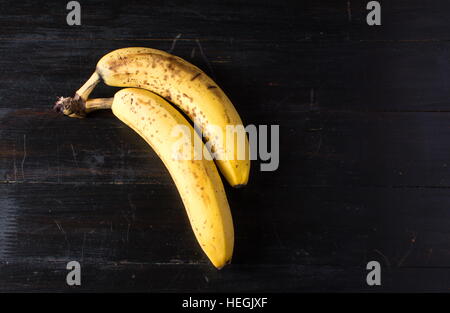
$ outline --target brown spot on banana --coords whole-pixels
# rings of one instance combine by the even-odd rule
[[[191,81],[193,81],[199,77],[202,73],[198,73],[194,75],[190,80]]]
[[[191,103],[192,101],[193,103],[193,98],[184,93],[183,92],[183,96],[189,99]]]

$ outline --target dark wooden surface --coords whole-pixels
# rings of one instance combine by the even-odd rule
[[[0,23],[0,291],[230,291],[450,291],[450,30],[448,1],[382,1],[382,27],[368,27],[365,22],[367,1],[109,1],[82,1],[82,27],[66,26],[66,2],[14,1],[2,1]],[[82,120],[59,117],[49,109],[57,96],[72,94],[89,76],[99,58],[110,50],[127,46],[146,46],[170,51],[196,64],[216,79],[233,101],[246,124],[280,124],[280,168],[274,172],[258,172],[259,161],[253,162],[251,179],[247,188],[227,191],[235,222],[236,242],[233,264],[220,271],[213,269],[195,241],[178,194],[164,166],[141,138],[107,111]],[[66,262],[78,260],[82,267],[82,286],[75,288],[65,285]],[[374,259],[382,264],[382,287],[367,287],[365,264]],[[100,85],[93,96],[111,96],[116,89]]]

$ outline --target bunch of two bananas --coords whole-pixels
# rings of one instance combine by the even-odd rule
[[[175,183],[183,202],[195,235],[201,247],[216,268],[221,268],[231,261],[234,242],[234,231],[231,213],[222,182],[215,164],[232,187],[244,186],[248,180],[250,167],[248,141],[244,132],[245,144],[241,145],[226,139],[227,126],[236,126],[237,131],[243,131],[242,122],[232,103],[215,82],[197,67],[180,58],[159,50],[139,47],[132,47],[115,50],[102,57],[98,63],[95,72],[75,94],[74,98],[60,98],[56,104],[55,109],[71,117],[83,117],[90,112],[100,109],[112,109],[113,114],[139,134],[153,149],[162,160]],[[88,99],[91,92],[100,81],[110,86],[127,87],[117,92],[113,98]],[[165,100],[169,100],[184,112],[200,129],[204,133],[210,149],[202,149],[202,157],[194,157],[195,150],[193,146],[196,141],[204,145],[201,138],[184,116]],[[184,158],[174,157],[173,148],[179,138],[173,136],[173,129],[181,125],[190,140],[180,147],[179,152],[189,156]],[[216,164],[212,159],[210,151],[214,153]]]

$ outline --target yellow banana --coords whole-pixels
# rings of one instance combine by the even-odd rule
[[[144,89],[126,88],[117,92],[113,98],[88,100],[80,106],[78,102],[69,103],[61,101],[55,106],[70,116],[84,115],[94,110],[111,108],[114,115],[138,133],[153,149],[163,161],[176,185],[186,210],[195,235],[203,250],[215,267],[220,268],[231,261],[234,242],[234,234],[232,218],[229,206],[221,179],[213,161],[204,158],[194,159],[194,140],[198,140],[203,145],[200,137],[186,119],[178,111],[162,98],[155,94]],[[180,140],[180,133],[176,138],[174,131],[177,127],[189,141]]]
[[[76,92],[75,99],[82,101],[87,101],[89,94],[102,79],[107,85],[119,87],[137,87],[146,89],[156,93],[175,104],[200,128],[209,144],[211,151],[215,156],[218,167],[231,186],[237,187],[247,184],[249,176],[250,166],[248,140],[242,125],[241,119],[233,105],[226,95],[213,80],[197,67],[180,58],[165,52],[155,49],[139,47],[131,47],[112,51],[101,58],[97,65],[96,70],[89,80]],[[238,126],[235,130],[239,140],[229,132],[227,141],[227,126]]]

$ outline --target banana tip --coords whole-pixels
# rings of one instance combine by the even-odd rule
[[[228,260],[221,265],[220,266],[216,266],[217,270],[221,270],[222,269],[227,265],[231,263],[231,259]]]

